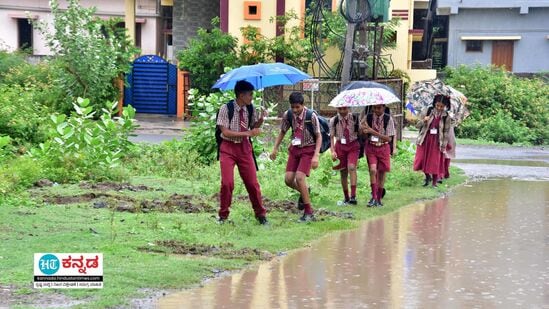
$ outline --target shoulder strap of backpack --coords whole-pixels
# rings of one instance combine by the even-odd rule
[[[373,117],[374,116],[370,113],[369,112],[366,116],[366,120],[369,127],[372,127]]]
[[[333,131],[336,132],[336,128],[339,121],[339,116],[337,113],[336,116],[334,118],[333,127]]]
[[[248,117],[248,128],[251,129],[252,127],[253,116],[254,112],[254,108],[253,104],[252,104],[245,106],[247,107]]]
[[[350,115],[352,115],[354,123],[354,129],[356,133],[359,133],[359,114],[357,113],[353,113]]]
[[[312,119],[312,115],[314,111],[311,109],[307,109],[306,111],[305,120],[307,127],[308,130],[311,135],[311,136],[315,137],[314,131],[311,119]],[[317,116],[318,118],[318,113]]]
[[[293,132],[293,113],[291,109],[288,109],[287,112],[287,117],[286,117],[288,122],[289,122],[290,127],[292,130]]]
[[[385,133],[386,133],[389,120],[390,120],[390,115],[386,113],[384,115],[384,127]]]
[[[229,124],[230,124],[234,115],[234,105],[232,100],[228,103],[226,103],[228,111]]]

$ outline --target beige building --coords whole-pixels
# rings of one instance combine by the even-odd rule
[[[252,26],[260,29],[261,34],[267,37],[273,37],[279,34],[274,23],[270,22],[271,17],[282,15],[286,12],[294,11],[301,17],[305,17],[307,4],[314,1],[300,0],[267,0],[260,1],[232,0],[221,0],[220,17],[222,29],[243,41],[240,28],[247,26]],[[426,9],[430,0],[390,0],[389,14],[390,18],[400,18],[400,24],[397,29],[396,38],[396,48],[383,52],[389,54],[395,68],[407,72],[413,81],[436,78],[436,71],[431,69],[414,69],[412,63],[412,46],[414,41],[420,41],[422,37],[422,29],[413,29],[414,21],[414,11],[418,9]],[[340,56],[339,51],[328,50],[326,60],[329,64],[333,64]],[[334,12],[338,10],[339,0],[325,0],[324,4],[328,3]],[[226,7],[222,6],[225,1]]]
[[[41,34],[28,23],[28,15],[34,20],[47,22],[51,24],[52,18],[48,0],[0,0],[0,49],[15,50],[21,48],[31,49],[33,55],[40,56],[51,54]],[[135,0],[135,30],[136,44],[141,50],[143,54],[160,54],[168,57],[171,52],[171,6],[162,4],[170,1],[145,0]],[[118,17],[124,20],[125,14],[125,0],[80,0],[82,7],[97,7],[96,14],[102,18]],[[66,1],[60,0],[60,8],[66,8]]]

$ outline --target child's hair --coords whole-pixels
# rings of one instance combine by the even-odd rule
[[[303,105],[304,103],[304,98],[302,94],[303,93],[297,92],[292,92],[289,97],[289,100],[290,104],[299,104]]]
[[[249,82],[244,80],[240,80],[235,84],[234,91],[237,98],[241,93],[246,92],[252,91],[254,90],[254,86],[250,83]]]
[[[432,104],[435,108],[436,102],[442,102],[448,109],[450,106],[450,98],[447,96],[440,94],[438,94],[434,96],[433,102]]]

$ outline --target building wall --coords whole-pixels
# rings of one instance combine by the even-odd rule
[[[460,9],[458,14],[450,15],[449,24],[448,66],[456,66],[462,64],[491,64],[492,46],[492,40],[484,40],[482,52],[465,52],[466,42],[460,38],[466,36],[520,36],[519,40],[514,41],[513,72],[530,73],[545,71],[549,70],[549,23],[549,8],[530,7],[527,14],[520,14],[520,8],[508,9]]]
[[[219,0],[173,0],[173,42],[175,53],[187,46],[189,39],[195,36],[199,28],[210,29],[212,18],[219,16]]]
[[[51,24],[53,20],[49,5],[49,1],[42,0],[38,1],[28,0],[6,0],[0,2],[0,26],[2,30],[0,33],[0,47],[9,50],[15,50],[18,45],[18,37],[17,18],[25,18],[29,14],[40,21],[45,21]],[[136,0],[136,20],[141,23],[142,32],[141,41],[142,54],[156,54],[158,50],[158,40],[159,26],[156,0]],[[81,0],[80,4],[84,7],[96,7],[96,14],[102,18],[117,17],[124,18],[124,0]],[[47,47],[44,39],[40,33],[34,29],[33,32],[33,55],[50,55],[51,51]],[[60,8],[66,8],[66,1],[60,1]]]

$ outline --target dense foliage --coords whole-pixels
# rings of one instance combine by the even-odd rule
[[[477,66],[471,67],[462,66],[455,68],[448,68],[445,82],[455,87],[464,93],[467,97],[471,114],[457,130],[456,134],[461,137],[508,143],[522,143],[545,144],[549,142],[549,130],[547,130],[549,119],[548,103],[549,99],[549,86],[542,80],[538,78],[527,79],[517,77],[497,67],[485,67]]]
[[[64,102],[65,112],[70,111],[72,102],[79,97],[89,98],[92,102],[100,107],[103,102],[115,100],[118,95],[118,89],[115,80],[130,69],[130,58],[139,51],[130,42],[126,35],[125,29],[115,26],[122,20],[112,20],[104,21],[94,15],[96,8],[85,8],[81,7],[78,0],[69,0],[67,9],[59,9],[59,0],[51,0],[50,4],[53,17],[53,34],[45,21],[35,24],[45,38],[48,46],[54,54],[58,63],[60,70],[56,80],[59,84],[59,88],[64,90],[65,98]]]
[[[217,18],[212,21],[212,29],[206,29],[202,28],[198,29],[196,37],[190,39],[188,47],[178,53],[179,66],[184,70],[189,71],[191,74],[193,88],[199,89],[203,93],[208,93],[211,87],[221,74],[223,74],[226,67],[233,67],[237,65],[236,47],[237,39],[229,34],[225,33],[218,28],[219,19]]]
[[[117,105],[112,103],[98,111],[90,103],[88,99],[79,99],[77,104],[73,105],[75,110],[70,117],[60,114],[50,116],[51,122],[48,139],[30,152],[31,156],[42,162],[44,173],[49,179],[62,182],[86,179],[100,180],[105,179],[116,179],[122,176],[123,172],[120,166],[121,160],[129,151],[132,144],[128,140],[129,135],[135,128],[133,120],[136,111],[130,106],[125,108],[121,117],[115,120],[110,117]],[[92,120],[99,111],[99,121]]]

